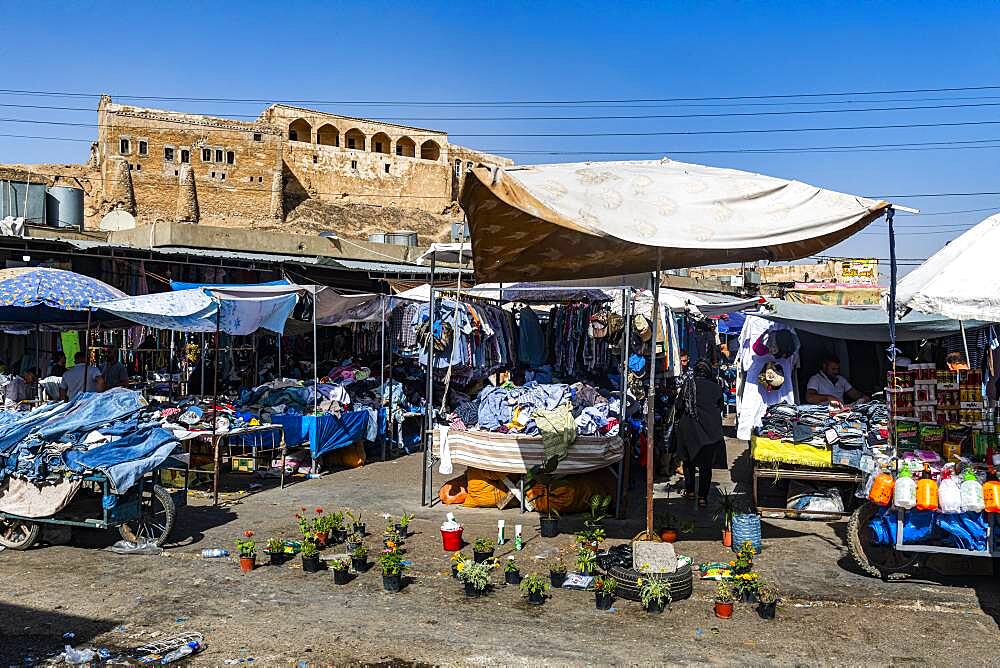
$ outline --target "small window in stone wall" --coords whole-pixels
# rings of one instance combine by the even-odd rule
[[[141,171],[141,165],[137,163],[134,167],[135,170],[137,171]]]
[[[222,149],[215,149],[215,161],[221,163],[223,162],[223,153]]]
[[[314,164],[318,163],[318,157],[317,155],[313,155],[312,157],[312,161]]]
[[[223,180],[224,181],[226,177],[226,174],[224,173],[223,172],[220,176],[221,180]]]
[[[379,152],[379,153],[383,152],[382,150],[382,146],[383,146],[382,142],[375,142],[375,152]]]
[[[356,148],[356,142],[354,137],[350,137],[348,138],[347,139],[347,148],[352,149]]]
[[[391,173],[390,172],[390,165],[389,163],[385,163],[384,166],[384,172],[387,174]]]
[[[214,179],[216,176],[216,172],[212,171],[214,172],[211,172],[210,177]]]
[[[235,163],[235,152],[233,151],[227,151],[226,154],[226,163],[232,165]]]
[[[351,169],[356,170],[357,170],[357,164],[358,164],[356,160],[352,160],[351,163]]]
[[[262,183],[263,182],[263,178],[264,177],[260,176],[258,178],[258,183]]]
[[[204,147],[201,151],[201,158],[202,162],[212,162],[212,150]]]
[[[466,165],[466,172],[467,172],[471,171],[473,167],[473,163],[471,162],[467,162]]]
[[[454,169],[455,175],[456,177],[460,177],[462,173],[462,161],[460,160],[455,160],[455,165]]]
[[[180,163],[190,163],[190,151],[186,149],[182,149],[180,152]]]
[[[168,162],[174,162],[175,152],[173,147],[164,147],[164,160]]]
[[[179,174],[179,170],[174,170],[174,176],[178,176]]]
[[[253,141],[257,142],[261,142],[262,140],[262,134],[260,133],[253,133]]]
[[[122,137],[120,140],[119,150],[121,155],[128,155],[130,152],[130,139]]]
[[[148,142],[145,140],[140,140],[138,143],[138,151],[140,156],[148,156]]]

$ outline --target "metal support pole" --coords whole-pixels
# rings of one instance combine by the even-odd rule
[[[204,397],[205,393],[205,375],[207,371],[206,366],[207,355],[204,331],[199,334],[201,338],[200,353],[201,360],[200,369],[200,387],[199,396]]]
[[[87,392],[90,361],[90,338],[92,314],[92,310],[88,307],[87,316],[87,324],[84,342],[85,358],[85,367],[82,392]]]
[[[384,395],[385,383],[385,362],[386,330],[385,326],[386,312],[386,296],[382,295],[380,299],[381,303],[380,348],[380,390]],[[382,448],[381,460],[385,462],[386,456],[386,445],[385,434],[382,434],[381,442]],[[384,403],[384,399],[380,396],[379,407],[379,415]],[[375,423],[378,424],[378,415]]]
[[[35,356],[34,365],[36,370],[35,389],[35,399],[40,399],[40,385],[39,380],[45,376],[41,367],[40,358],[40,325],[36,325],[35,348]]]
[[[619,417],[619,434],[622,440],[623,456],[618,483],[618,497],[616,507],[616,518],[621,520],[622,512],[628,492],[628,480],[631,456],[626,426],[626,412],[628,404],[628,375],[629,367],[631,318],[632,290],[622,288],[622,313],[624,320],[622,355],[621,399]]]
[[[422,473],[421,502],[422,507],[429,505],[428,496],[428,475],[429,469],[433,462],[432,454],[433,440],[433,381],[434,359],[434,329],[436,308],[435,307],[435,293],[436,251],[432,251],[431,255],[430,274],[429,315],[429,322],[426,346],[427,351],[425,417],[425,431]]]
[[[964,351],[966,364],[968,365],[970,369],[972,368],[971,359],[969,352],[968,342],[967,340],[966,329],[964,324],[964,320],[960,320],[960,325],[962,337]]]
[[[318,291],[314,285],[312,304],[313,345],[314,371],[314,385],[313,389],[314,399],[314,405],[313,416],[317,414],[318,398],[318,364],[317,341],[317,321],[316,323],[317,313],[316,304],[318,296]]]
[[[221,466],[220,445],[217,433],[217,429],[218,415],[215,409],[218,404],[218,382],[219,360],[220,326],[220,322],[221,304],[217,303],[216,322],[216,328],[214,346],[214,367],[213,390],[213,402],[211,407],[213,416],[212,423],[212,436],[214,459],[213,492],[214,504],[218,506],[219,486],[219,479]]]
[[[651,539],[653,535],[653,501],[655,428],[656,366],[656,356],[659,331],[659,295],[661,276],[661,254],[658,249],[657,269],[654,277],[652,315],[652,333],[649,372],[649,391],[647,411],[647,442],[646,465],[646,538]]]

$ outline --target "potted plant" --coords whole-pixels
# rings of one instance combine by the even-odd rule
[[[607,610],[611,608],[614,600],[614,596],[617,586],[617,581],[611,578],[602,578],[600,577],[594,580],[595,601],[596,609],[601,610]]]
[[[308,518],[305,514],[305,508],[302,508],[300,513],[296,513],[295,516],[300,534],[302,535],[303,540],[307,540],[316,542],[316,529],[314,520]],[[322,509],[317,507],[317,513],[322,513]]]
[[[402,541],[394,527],[392,528],[387,528],[383,535],[383,544],[386,549],[395,551],[400,549]]]
[[[288,559],[288,555],[285,550],[285,544],[283,540],[278,538],[270,538],[266,544],[266,549],[269,559],[269,565],[274,566],[279,566],[285,563]]]
[[[470,598],[481,596],[487,589],[489,585],[489,579],[491,568],[491,564],[487,562],[478,563],[474,561],[470,561],[466,560],[459,572],[459,579],[463,582],[465,589],[465,595]]]
[[[585,529],[576,534],[577,542],[587,546],[596,552],[606,537],[606,532],[602,521],[608,517],[607,511],[610,505],[611,497],[607,495],[593,495],[590,500],[588,513],[584,521]]]
[[[567,568],[561,557],[560,557],[558,561],[550,567],[550,583],[553,588],[558,588],[562,586],[566,579]]]
[[[739,549],[736,556],[736,559],[730,562],[731,570],[734,575],[746,574],[752,571],[754,559],[756,551],[750,542],[745,542]]]
[[[344,524],[344,513],[339,511],[330,514],[328,522],[329,524],[329,536],[332,544],[338,544],[343,543],[347,534]]]
[[[732,585],[738,598],[745,604],[752,604],[757,602],[757,595],[760,585],[758,573],[748,572],[734,575],[731,580]]]
[[[356,514],[349,510],[347,512],[347,516],[351,522],[351,528],[352,532],[361,535],[363,538],[366,534],[366,526],[361,515],[360,511]]]
[[[409,525],[415,517],[413,514],[409,514],[404,512],[396,526],[396,528],[401,537],[405,537],[409,536]]]
[[[459,565],[467,559],[467,557],[464,553],[460,551],[452,552],[451,558],[451,562],[452,576],[457,579],[460,571]]]
[[[576,564],[578,572],[583,575],[591,575],[594,571],[596,567],[596,553],[588,546],[581,546],[577,552]]]
[[[720,488],[719,492],[721,497],[721,501],[719,511],[716,516],[716,519],[721,519],[723,523],[722,540],[723,547],[732,547],[732,521],[736,511],[736,505],[734,495],[732,491],[724,491]]]
[[[763,619],[775,619],[776,609],[780,597],[777,587],[770,583],[765,583],[758,587],[757,591],[758,607],[757,606],[758,615]]]
[[[529,604],[536,605],[542,605],[545,601],[545,593],[549,587],[549,583],[544,578],[541,574],[534,573],[524,577],[521,582],[520,587],[521,591],[525,593]]]
[[[354,532],[347,536],[346,541],[346,547],[348,552],[354,551],[355,549],[363,544],[363,539],[362,535],[356,532]]]
[[[523,579],[519,567],[513,557],[508,557],[508,558],[504,566],[504,575],[506,583],[512,585],[519,585]]]
[[[308,525],[312,533],[313,539],[319,548],[325,547],[328,541],[329,534],[328,521],[323,515],[324,511],[320,506],[314,509],[315,516],[311,523]]]
[[[367,559],[368,549],[365,545],[361,544],[350,552],[351,562],[352,567],[358,574],[366,571],[368,566]]]
[[[312,540],[307,539],[303,541],[300,554],[301,554],[303,572],[314,573],[320,571],[320,562],[318,554],[319,550],[317,544]]]
[[[240,568],[243,573],[247,573],[253,570],[256,564],[256,543],[252,538],[254,534],[252,530],[245,530],[242,539],[236,540],[236,546],[238,551]]]
[[[348,569],[350,565],[348,559],[333,559],[327,563],[334,574],[334,583],[338,585],[343,585],[348,583],[349,579],[349,574]]]
[[[672,599],[668,579],[654,575],[638,578],[637,584],[640,586],[640,592],[641,602],[645,610],[650,613],[662,613]]]
[[[480,537],[475,540],[473,547],[473,560],[477,563],[481,563],[494,556],[495,544],[493,541],[487,538]]]
[[[728,619],[732,617],[733,612],[734,598],[733,590],[729,582],[723,580],[718,582],[715,598],[714,609],[714,613],[717,618]]]
[[[382,571],[383,585],[384,590],[388,592],[399,592],[402,588],[402,583],[403,573],[407,567],[403,562],[402,554],[396,550],[386,550],[379,555],[378,564]]]
[[[558,464],[558,458],[552,457],[545,464],[533,466],[527,474],[527,483],[532,484],[536,481],[542,485],[545,492],[546,515],[539,518],[540,525],[539,532],[541,537],[551,538],[559,535],[559,514],[553,507],[551,490],[555,482],[562,477],[555,474]]]

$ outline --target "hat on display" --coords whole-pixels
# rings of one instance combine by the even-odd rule
[[[765,364],[758,377],[758,383],[768,389],[773,390],[779,389],[783,385],[785,380],[782,369],[777,363],[772,361]]]
[[[652,338],[652,333],[649,321],[643,315],[636,315],[633,321],[633,325],[640,339],[644,342],[649,342]]]

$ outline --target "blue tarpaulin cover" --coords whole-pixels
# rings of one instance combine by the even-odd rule
[[[315,459],[330,451],[352,445],[365,437],[369,418],[368,411],[350,411],[339,417],[329,414],[317,416],[307,415],[272,415],[272,423],[280,424],[284,429],[286,444],[293,445],[308,441],[312,457]]]

